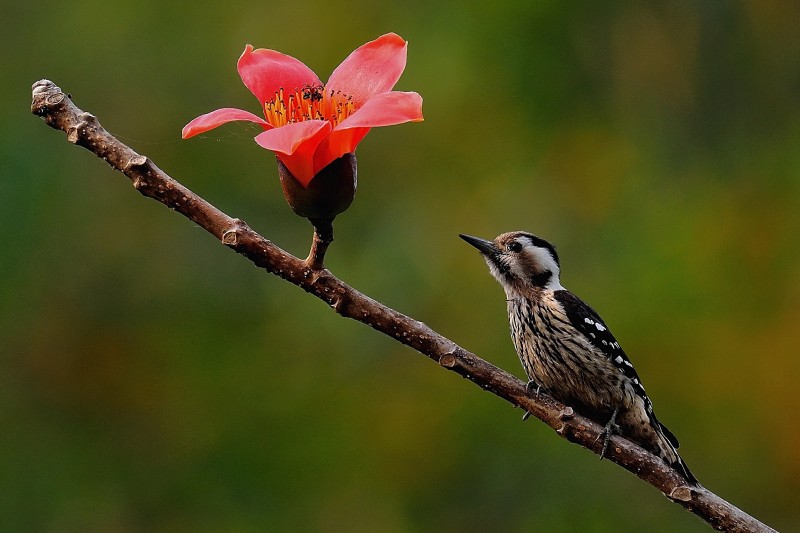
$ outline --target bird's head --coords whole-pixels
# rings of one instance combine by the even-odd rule
[[[501,284],[509,296],[515,293],[526,293],[532,290],[563,290],[559,280],[560,266],[558,255],[554,246],[542,238],[526,232],[516,231],[502,234],[491,241],[463,234],[459,236],[479,251],[488,265],[491,273]]]

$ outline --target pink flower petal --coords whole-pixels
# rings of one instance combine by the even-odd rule
[[[264,148],[286,155],[291,155],[295,153],[301,144],[308,142],[308,140],[315,137],[319,131],[329,132],[331,128],[330,122],[323,120],[307,120],[309,121],[296,122],[277,128],[266,131],[258,135],[255,139],[258,144]]]
[[[336,126],[335,131],[345,130],[352,128],[389,126],[409,122],[418,122],[423,120],[422,109],[422,98],[417,92],[403,92],[395,91],[377,95],[365,103],[362,107],[358,109],[349,117]]]
[[[322,120],[310,120],[306,121],[293,123],[266,131],[258,135],[255,139],[258,144],[264,148],[274,151],[299,183],[305,188],[315,175],[313,163],[313,155],[318,146],[330,132],[332,127],[330,122]]]
[[[407,43],[399,36],[393,33],[389,33],[363,45],[354,51],[334,70],[329,79],[325,89],[339,91],[352,97],[357,108],[375,95],[390,91],[400,77],[406,65]]]
[[[320,143],[315,152],[313,166],[316,172],[320,171],[333,161],[347,153],[354,153],[357,146],[370,130],[369,126],[362,128],[352,128],[341,130],[334,130]]]
[[[238,61],[237,68],[243,82],[259,101],[262,105],[266,102],[273,100],[277,91],[282,88],[287,92],[292,92],[306,85],[317,86],[321,85],[320,80],[312,70],[300,61],[292,57],[270,49],[254,49],[248,44]]]
[[[249,121],[259,124],[262,128],[267,129],[272,127],[263,119],[247,111],[234,108],[222,108],[197,117],[188,123],[182,130],[182,138],[186,139],[205,132],[231,121]]]

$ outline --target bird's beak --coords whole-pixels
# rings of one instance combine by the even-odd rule
[[[479,250],[483,255],[489,256],[497,254],[499,251],[497,247],[494,242],[487,240],[463,234],[458,234],[462,239]]]

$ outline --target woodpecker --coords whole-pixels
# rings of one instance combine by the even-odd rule
[[[459,236],[479,251],[488,265],[491,273],[505,289],[512,341],[529,380],[527,390],[529,394],[538,394],[543,391],[592,420],[604,425],[601,459],[605,454],[612,433],[617,433],[635,442],[661,458],[693,485],[700,485],[677,452],[679,444],[673,433],[656,418],[652,404],[633,365],[600,316],[588,305],[561,285],[559,257],[554,246],[538,236],[525,232],[518,231],[503,234],[491,241],[463,234]]]

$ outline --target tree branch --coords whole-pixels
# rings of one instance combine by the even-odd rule
[[[372,299],[341,281],[326,269],[319,269],[327,242],[316,242],[308,260],[298,259],[255,232],[243,221],[227,215],[160,170],[152,161],[128,147],[105,130],[93,115],[82,111],[50,80],[40,80],[33,85],[32,113],[43,118],[48,125],[65,132],[70,142],[84,147],[127,176],[139,192],[162,203],[196,223],[233,250],[246,257],[256,265],[296,285],[330,305],[339,315],[362,322],[436,361],[439,365],[468,379],[480,387],[539,418],[564,438],[599,454],[603,443],[600,426],[544,394],[534,398],[527,396],[525,383],[466,350],[427,326]],[[703,519],[716,529],[728,531],[775,531],[703,487],[693,487],[661,460],[629,440],[613,435],[606,457],[655,487],[672,500]]]

